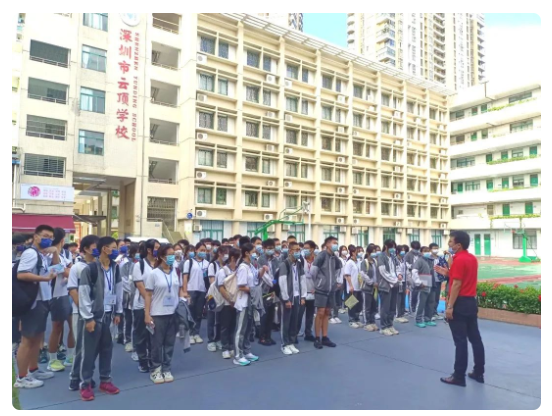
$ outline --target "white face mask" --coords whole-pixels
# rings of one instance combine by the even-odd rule
[[[439,252],[439,250],[437,249],[433,249],[432,252],[433,254],[437,255]]]
[[[342,256],[346,256],[348,255],[348,251],[346,250],[342,250],[341,253]]]
[[[212,248],[212,246],[210,245],[206,245],[206,248],[209,252]]]

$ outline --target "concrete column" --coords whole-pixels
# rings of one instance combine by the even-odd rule
[[[112,235],[112,192],[110,189],[107,193],[107,207],[106,212],[107,210],[106,217],[106,235]]]

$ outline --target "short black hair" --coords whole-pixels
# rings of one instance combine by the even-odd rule
[[[107,236],[103,236],[105,237],[102,237],[98,240],[97,245],[98,251],[101,252],[103,248],[103,247],[108,246],[114,243],[116,243],[116,241],[113,237]]]
[[[394,248],[392,247],[396,248],[396,242],[392,239],[387,239],[386,241],[385,239],[384,246],[387,248],[385,249]]]
[[[213,240],[210,238],[208,237],[203,239],[205,243],[206,241],[206,243],[208,242],[212,243]]]
[[[140,255],[142,259],[144,259],[148,256],[147,250],[150,249],[152,250],[152,255],[156,244],[160,244],[158,240],[156,239],[148,239],[140,248]]]
[[[179,240],[178,243],[179,244],[182,246],[189,246],[190,244],[188,240],[186,239],[181,239],[183,240]]]
[[[99,237],[95,235],[87,235],[81,240],[80,245],[80,252],[84,252],[84,249],[89,247],[94,244],[97,244],[99,240]]]
[[[256,236],[255,236],[251,238],[251,243],[255,245],[255,243],[259,240],[261,240],[262,241],[260,237]]]
[[[54,238],[52,242],[52,245],[56,245],[63,241],[66,235],[66,233],[64,229],[59,227],[56,227],[54,230]]]
[[[62,248],[65,250],[68,250],[69,248],[69,243],[65,243],[67,244],[64,244]]]
[[[135,256],[139,251],[139,244],[131,242],[129,248],[129,256],[132,260]]]
[[[327,246],[329,242],[334,240],[337,241],[339,240],[336,237],[332,236],[328,236],[324,241],[324,245]]]
[[[295,246],[299,246],[299,245],[296,241],[292,241],[288,243],[288,248],[291,248]]]
[[[273,239],[275,243],[277,242],[280,242],[280,239],[276,237],[274,238]]]
[[[229,242],[229,239],[227,238],[223,238],[222,240],[222,244],[225,244]]]
[[[450,237],[454,238],[455,243],[460,244],[464,250],[468,250],[470,243],[470,237],[468,233],[464,231],[453,231],[450,233]]]
[[[131,245],[132,241],[128,238],[125,238],[124,240],[125,244],[130,243]]]
[[[242,236],[239,234],[237,234],[231,239],[235,240],[239,240]]]
[[[221,242],[218,240],[212,240],[212,245],[215,246],[221,246]]]
[[[54,228],[48,225],[38,225],[40,226],[36,227],[34,234],[39,234],[43,232],[41,231],[48,231],[52,233],[53,235],[54,231]]]
[[[316,244],[312,240],[308,240],[303,244],[306,245],[308,244],[310,248],[316,249],[314,248],[316,248]]]
[[[239,245],[240,247],[244,245],[245,244],[251,243],[251,240],[249,236],[242,236],[244,237],[239,237]]]
[[[429,247],[425,246],[422,246],[420,250],[422,252],[425,250],[429,250]]]
[[[293,235],[289,235],[287,238],[288,242],[291,238],[292,239],[296,240],[296,237]]]
[[[273,247],[275,246],[275,242],[274,239],[268,239],[264,241],[263,241],[262,245],[264,247],[262,248]]]
[[[430,250],[434,248],[435,247],[439,248],[439,245],[435,243],[431,243],[429,246],[429,248]]]
[[[415,250],[420,250],[421,245],[419,241],[412,241],[410,245],[411,248]]]
[[[68,244],[68,246],[69,248],[74,247],[78,247],[78,244],[76,242],[72,242]]]
[[[298,243],[301,248],[303,248],[304,247],[304,243],[302,242],[300,242]]]

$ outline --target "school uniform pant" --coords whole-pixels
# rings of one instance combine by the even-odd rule
[[[290,309],[285,306],[285,302],[281,301],[281,335],[282,347],[285,346],[294,344],[297,340],[299,321],[300,297],[297,296],[290,300],[292,304]]]
[[[194,327],[191,331],[190,336],[199,335],[200,330],[203,316],[203,308],[204,310],[206,292],[200,291],[189,291],[190,301],[190,310],[195,323]]]
[[[396,316],[400,318],[404,316],[405,315],[406,295],[406,283],[403,281],[401,286],[400,281],[397,285],[397,301]]]
[[[305,316],[305,324],[304,333],[305,337],[308,336],[313,336],[313,328],[315,307],[314,304],[315,302],[313,298],[312,300],[306,300],[305,305],[300,307],[299,311],[298,322],[300,326],[303,320],[303,316]]]
[[[362,302],[363,300],[361,291],[355,291],[354,290],[353,295],[358,301],[358,302],[354,307],[349,309],[348,311],[349,321],[350,323],[355,322],[360,322],[360,313],[362,310]]]
[[[70,380],[80,380],[80,373],[82,358],[82,353],[83,339],[85,328],[84,320],[81,318],[79,313],[73,313],[72,318],[73,333],[76,341],[75,346],[75,350],[73,360],[73,364],[72,369],[70,375]]]
[[[423,288],[425,289],[419,289],[419,301],[416,312],[416,323],[430,322],[432,318],[435,298],[435,289]]]
[[[390,289],[390,292],[379,292],[381,305],[380,306],[380,320],[381,330],[386,329],[392,327],[394,319],[396,304],[397,294],[397,290]]]
[[[131,342],[132,324],[133,321],[132,310],[127,308],[128,309],[124,309],[123,317],[122,317],[118,326],[118,338],[124,338],[124,344]]]
[[[273,302],[269,307],[265,302],[265,314],[261,318],[261,329],[260,338],[266,340],[270,340],[271,336],[272,328],[274,324],[274,318],[276,305]]]
[[[410,293],[409,304],[409,309],[411,313],[416,313],[419,297],[420,289],[415,287],[413,287]]]
[[[133,331],[133,341],[134,347],[139,359],[139,365],[148,369],[150,363],[151,341],[151,334],[147,329],[145,323],[145,313],[144,309],[133,310],[133,322],[134,326]]]
[[[229,305],[225,305],[220,312],[220,338],[222,345],[222,351],[230,351],[234,349],[234,335],[236,324],[236,309]]]
[[[440,300],[441,291],[442,283],[437,283],[434,292],[434,297],[435,297],[434,301],[434,305],[433,314],[436,315],[438,314],[438,308]]]
[[[208,311],[207,318],[207,324],[208,342],[211,343],[215,342],[220,341],[220,312]]]
[[[160,368],[163,373],[171,370],[171,365],[176,339],[176,333],[178,330],[178,324],[176,314],[167,315],[153,316],[152,319],[154,323],[154,332],[151,338],[151,359],[152,365],[150,369],[152,372]]]
[[[364,309],[364,313],[365,325],[375,324],[375,317],[378,310],[378,302],[377,298],[374,298],[374,292],[364,291],[363,293]]]
[[[99,358],[99,366],[100,382],[107,382],[111,381],[111,369],[113,342],[110,327],[113,317],[111,312],[106,312],[101,320],[96,320],[94,331],[90,332],[84,328],[83,331],[82,358],[80,374],[80,378],[82,382],[81,387],[86,387],[90,385],[93,375],[96,359]]]
[[[235,340],[235,358],[239,359],[250,353],[250,336],[253,325],[253,309],[249,299],[247,307],[240,311],[237,311]]]

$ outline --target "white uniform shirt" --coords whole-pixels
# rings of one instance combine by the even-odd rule
[[[146,277],[151,273],[152,269],[148,261],[144,258],[144,274],[141,273],[140,266],[140,261],[134,264],[133,272],[132,274],[133,278],[133,282],[141,282],[146,283]],[[133,305],[133,310],[141,310],[145,308],[144,300],[139,291],[138,288],[136,288]]]
[[[187,291],[194,291],[207,292],[206,288],[204,278],[208,273],[208,269],[209,263],[205,260],[198,261],[192,258],[191,262],[186,260],[184,267],[183,274],[188,274],[188,280]]]
[[[175,313],[179,300],[179,291],[182,286],[182,284],[174,268],[172,268],[168,275],[160,268],[155,268],[148,276],[145,285],[147,291],[152,292],[152,296],[150,312],[150,316],[171,315]]]
[[[237,298],[235,303],[235,307],[238,311],[242,311],[244,309],[248,306],[249,293],[239,290],[239,286],[247,286],[251,288],[255,285],[255,278],[252,271],[251,267],[246,263],[242,263],[239,267],[237,271],[237,276],[238,293]]]
[[[216,280],[215,285],[216,283],[217,288],[219,288],[224,285],[224,281],[231,273],[232,275],[232,270],[227,266],[224,267],[219,269],[216,275]],[[224,301],[224,305],[230,305],[230,303],[223,297]]]
[[[21,256],[18,269],[18,273],[27,272],[32,273],[36,272],[35,268],[38,260],[37,253],[34,249],[26,249]],[[36,300],[40,300],[47,301],[51,300],[51,291],[50,282],[39,282],[39,288]],[[42,268],[38,271],[38,275],[43,276],[48,275],[48,267],[51,265],[52,259],[39,253],[42,261]],[[36,301],[32,307],[33,309],[36,305]]]
[[[344,270],[343,275],[349,275],[352,281],[353,291],[360,291],[360,284],[358,278],[359,272],[359,268],[357,263],[351,259],[346,262]],[[347,292],[351,291],[350,290],[350,286],[347,280]]]
[[[115,279],[116,269],[110,267],[106,271],[101,264],[98,268],[99,275],[97,279],[104,278],[104,312],[111,312],[113,307],[106,302],[109,296],[116,296],[116,287],[115,289],[116,284]]]
[[[71,268],[68,280],[67,288],[68,290],[72,289],[76,289],[78,290],[80,278],[82,271],[87,265],[87,263],[83,261],[79,261],[74,264],[75,265]],[[72,311],[74,315],[79,313],[78,307],[73,301],[72,306]]]
[[[68,296],[68,280],[63,277],[63,272],[58,274],[55,281],[55,285],[53,293],[53,297],[56,298],[66,296]],[[72,258],[65,258],[65,250],[62,250],[59,255],[60,262],[65,268],[72,264]]]

